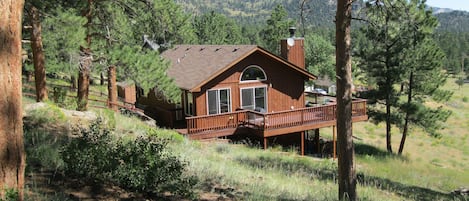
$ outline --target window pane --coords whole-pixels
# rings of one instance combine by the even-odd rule
[[[220,103],[220,113],[223,113],[230,112],[230,93],[229,89],[224,89],[219,91],[220,95],[220,99],[219,97]]]
[[[218,113],[217,94],[217,90],[211,90],[213,91],[208,91],[208,106],[209,114],[216,114]]]
[[[256,67],[248,67],[243,73],[241,77],[241,81],[258,80],[265,80],[266,78],[264,73],[260,68]]]
[[[240,106],[244,109],[249,109],[253,110],[254,108],[254,98],[253,100],[254,94],[254,90],[251,88],[247,89],[243,89],[241,90],[242,94],[242,106]]]
[[[186,114],[188,115],[192,115],[194,114],[193,109],[193,98],[192,93],[188,92],[186,92],[186,98],[184,99],[185,103],[185,107],[184,109]]]
[[[261,108],[265,110],[266,109],[265,104],[266,100],[265,102],[265,88],[256,88],[255,91],[255,104],[256,108]]]

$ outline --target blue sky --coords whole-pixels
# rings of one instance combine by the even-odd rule
[[[433,7],[448,8],[455,10],[460,10],[469,11],[469,0],[427,0],[426,4]]]

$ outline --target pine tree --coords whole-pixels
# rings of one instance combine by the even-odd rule
[[[23,139],[22,98],[21,60],[22,56],[21,39],[21,29],[24,0],[7,0],[0,3],[0,98],[0,179],[0,200],[9,199],[5,197],[7,190],[12,190],[17,193],[17,197],[13,199],[22,201],[24,198],[23,193],[24,187],[25,155]]]
[[[375,122],[386,122],[386,144],[388,152],[392,152],[391,141],[391,131],[392,125],[397,125],[403,132],[399,153],[402,153],[408,131],[409,123],[420,126],[427,125],[429,121],[438,126],[440,122],[446,120],[448,113],[442,110],[432,110],[424,107],[425,97],[436,94],[440,97],[434,97],[441,100],[449,97],[449,93],[438,89],[445,81],[445,76],[441,73],[443,56],[440,50],[430,39],[437,24],[436,19],[431,15],[431,11],[426,10],[425,1],[419,0],[408,1],[404,0],[385,0],[383,1],[369,1],[366,8],[367,24],[361,30],[366,36],[366,44],[359,47],[358,55],[361,59],[362,65],[370,78],[369,81],[375,83],[376,89],[371,97],[379,104],[383,104],[386,108],[384,112],[375,108],[369,110],[369,114]],[[398,85],[407,86],[406,90],[397,91]],[[402,95],[407,95],[407,101],[403,103],[400,99]]]
[[[339,200],[357,200],[356,185],[356,177],[354,161],[354,146],[352,136],[352,81],[351,42],[351,30],[352,0],[339,0],[337,4],[336,37],[336,59],[337,91],[337,121],[336,119],[338,142],[338,153],[339,157],[338,162],[338,171],[339,175],[338,180],[339,194],[338,196]]]
[[[260,34],[263,43],[264,48],[274,53],[280,54],[280,47],[278,42],[281,39],[289,36],[289,30],[288,32],[289,27],[293,25],[294,21],[287,19],[288,15],[285,9],[282,5],[278,4],[272,12],[270,18],[266,22],[266,27],[263,28]]]

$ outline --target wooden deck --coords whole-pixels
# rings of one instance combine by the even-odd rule
[[[267,137],[291,133],[332,126],[336,125],[336,104],[322,106],[301,108],[293,110],[269,113],[262,113],[245,110],[215,115],[199,116],[186,118],[187,125],[187,129],[178,131],[192,139],[205,139],[232,135],[237,132],[248,131],[262,137]],[[366,100],[354,100],[352,106],[352,118],[353,122],[364,121],[368,119],[366,108]]]

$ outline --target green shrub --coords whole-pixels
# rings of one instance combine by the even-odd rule
[[[116,129],[116,121],[115,112],[109,109],[103,109],[101,113],[102,118],[104,122],[103,123],[105,124],[105,128],[106,128],[113,131]]]
[[[38,130],[25,130],[24,134],[25,148],[26,153],[28,158],[27,159],[28,164],[27,168],[35,167],[37,166],[55,170],[61,170],[64,164],[60,151],[63,144],[63,140],[58,136],[53,135],[44,131]]]
[[[11,188],[8,188],[4,189],[4,198],[0,197],[0,201],[14,201],[18,200],[18,191],[15,189]]]
[[[469,98],[465,96],[462,98],[463,103],[464,102],[469,102]]]
[[[152,136],[140,137],[134,140],[127,141],[112,138],[109,131],[103,128],[101,119],[99,117],[96,122],[93,122],[89,129],[82,132],[83,136],[72,140],[64,149],[63,156],[67,173],[88,178],[94,180],[107,181],[114,183],[124,188],[148,194],[156,193],[169,192],[186,197],[194,197],[192,189],[196,182],[196,178],[185,176],[184,173],[187,164],[175,156],[166,151],[168,140],[159,138],[153,135]]]

